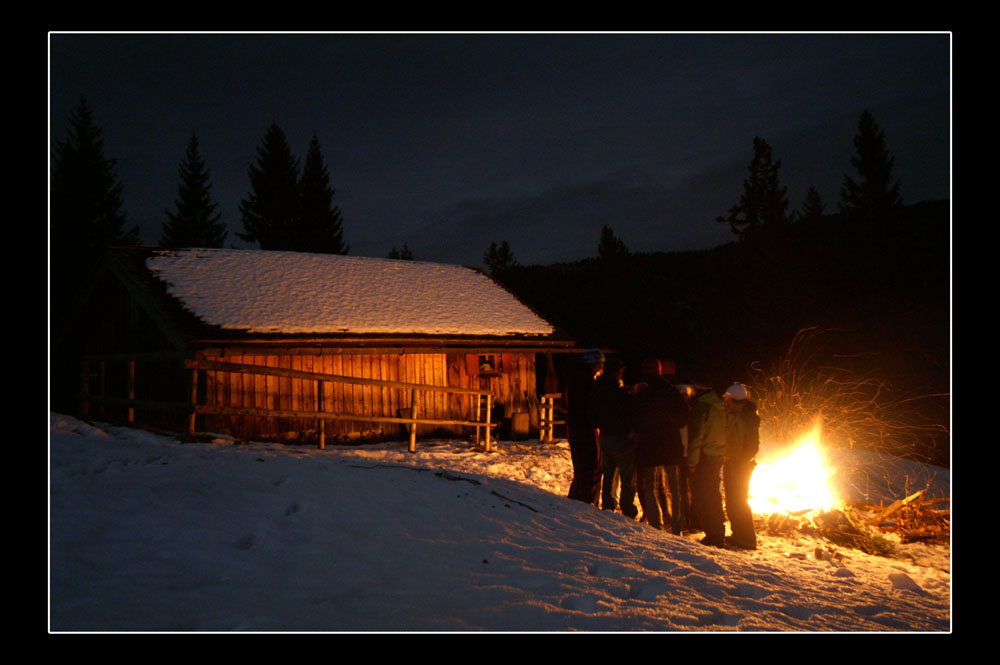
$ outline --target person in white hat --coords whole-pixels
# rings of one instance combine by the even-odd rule
[[[732,535],[725,540],[728,546],[744,549],[756,549],[756,537],[752,512],[747,501],[751,475],[756,465],[755,457],[759,447],[759,430],[760,420],[755,403],[749,399],[749,391],[743,384],[735,383],[724,392],[723,399],[726,406],[726,450],[722,473],[725,498],[725,510],[729,519]]]

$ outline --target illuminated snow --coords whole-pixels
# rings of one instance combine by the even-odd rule
[[[364,257],[239,249],[192,249],[171,251],[163,250],[147,260],[147,267],[168,285],[168,291],[203,322],[229,329],[260,333],[316,334],[371,333],[483,335],[552,334],[552,327],[490,278],[473,269],[454,265]]]

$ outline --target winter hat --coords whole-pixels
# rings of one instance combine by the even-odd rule
[[[739,383],[733,383],[725,392],[723,396],[736,400],[746,400],[748,396],[746,387]]]
[[[593,365],[604,362],[605,360],[603,353],[597,348],[590,348],[585,351],[582,358],[584,362],[589,365]]]

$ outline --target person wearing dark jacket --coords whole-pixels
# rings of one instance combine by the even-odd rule
[[[742,384],[736,383],[729,387],[723,395],[727,413],[726,451],[723,466],[723,485],[725,497],[725,510],[728,517],[732,534],[727,540],[727,544],[742,549],[756,549],[756,537],[752,513],[748,503],[748,494],[750,479],[756,464],[755,458],[759,447],[759,430],[760,420],[755,403],[748,398],[748,391]]]
[[[600,453],[596,437],[596,425],[593,419],[591,394],[594,388],[596,380],[603,372],[605,358],[598,349],[589,349],[583,354],[582,365],[570,376],[565,388],[564,397],[567,410],[567,431],[573,469],[573,478],[568,496],[570,498],[597,505],[600,498],[601,480],[602,475]]]
[[[725,405],[713,388],[697,396],[693,401],[691,422],[693,434],[689,439],[687,461],[691,476],[693,501],[699,524],[705,535],[700,542],[706,545],[721,548],[725,547],[725,521],[720,490],[720,473],[726,453],[726,415]]]
[[[684,517],[677,492],[679,483],[678,466],[684,462],[684,454],[680,431],[687,423],[687,406],[679,391],[661,375],[661,363],[655,359],[648,359],[642,363],[643,381],[637,388],[635,399],[636,463],[639,495],[645,521],[655,528],[666,530],[668,521],[672,533],[679,534],[683,528]],[[668,502],[668,485],[674,489],[669,495],[674,499],[671,506]]]
[[[593,393],[594,412],[598,433],[598,440],[603,470],[602,493],[602,509],[614,511],[620,507],[622,514],[633,519],[638,516],[638,509],[635,505],[636,487],[635,449],[631,434],[631,396],[623,384],[624,365],[619,360],[613,359],[606,362],[604,374],[597,379]],[[620,481],[620,506],[615,494],[615,476],[617,470]]]

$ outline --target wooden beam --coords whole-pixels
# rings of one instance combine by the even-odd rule
[[[268,409],[249,407],[239,407],[204,405],[196,405],[195,412],[199,414],[226,415],[241,415],[292,418],[320,418],[326,420],[344,420],[402,424],[409,425],[413,423],[433,425],[455,425],[497,428],[497,423],[487,423],[464,420],[417,418],[412,417],[408,418],[369,415],[349,414],[339,414],[328,412],[318,413],[314,411]],[[180,402],[177,406],[184,408],[190,406]],[[123,402],[126,400],[117,400]]]
[[[333,381],[358,385],[367,385],[405,389],[416,389],[428,391],[486,394],[487,391],[431,384],[401,382],[342,375],[335,375],[274,367],[209,361],[203,360],[186,360],[184,366],[190,369],[195,369],[268,375],[285,378],[296,378],[325,381]]]

